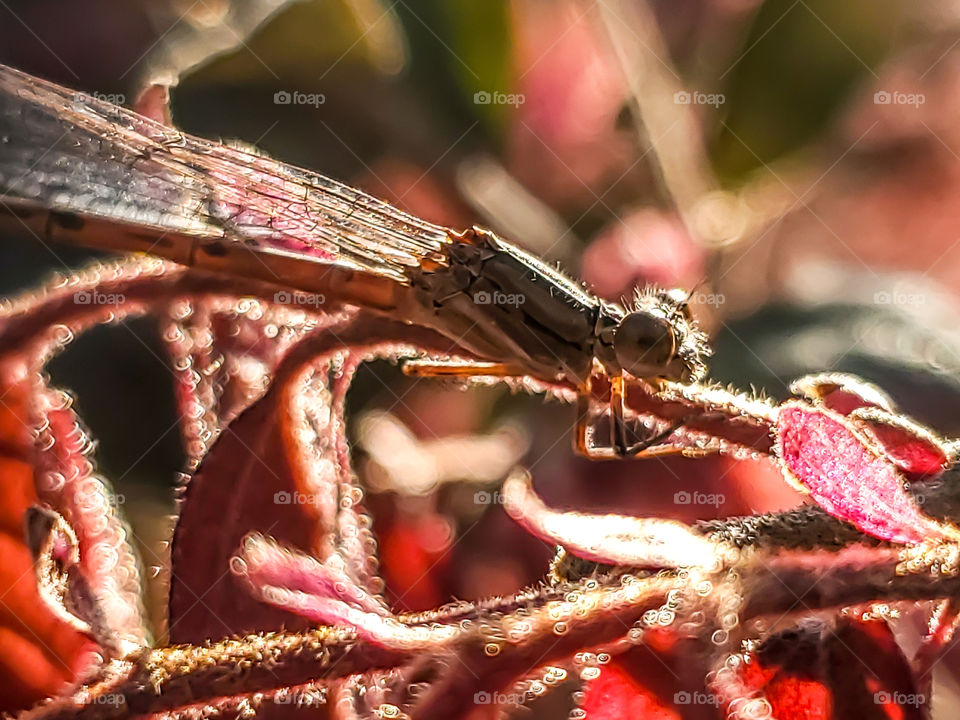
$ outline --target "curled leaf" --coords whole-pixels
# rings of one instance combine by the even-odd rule
[[[283,547],[271,539],[255,533],[245,538],[236,562],[231,562],[231,568],[235,574],[242,576],[257,591],[268,586],[274,586],[311,595],[333,599],[347,603],[365,611],[386,615],[386,609],[382,602],[355,583],[344,569],[345,563],[339,555],[332,555],[322,562],[293,549]]]
[[[677,521],[616,515],[595,515],[573,512],[560,512],[549,509],[533,491],[529,474],[522,471],[515,471],[506,481],[503,489],[505,508],[510,515],[526,529],[541,538],[563,546],[575,554],[586,559],[607,564],[640,567],[716,566],[720,561],[722,546],[704,537]]]
[[[870,407],[879,408],[888,412],[894,412],[893,400],[880,388],[856,376],[844,373],[831,372],[808,375],[794,380],[790,386],[791,393],[809,400],[815,404],[821,404],[843,415],[847,415],[859,408]]]
[[[851,523],[864,532],[889,541],[914,544],[937,538],[946,540],[960,538],[960,531],[921,512],[906,489],[907,480],[898,467],[856,421],[824,408],[814,408],[795,401],[781,406],[776,426],[777,450],[785,476],[806,492],[829,513]]]
[[[862,408],[854,411],[849,417],[856,419],[883,448],[886,456],[903,471],[915,479],[932,477],[941,473],[951,461],[951,455],[944,441],[936,436],[933,432],[905,417],[892,414],[876,408]]]
[[[87,454],[92,446],[62,394],[45,389],[39,374],[19,356],[0,357],[0,476],[0,599],[0,709],[11,712],[58,693],[101,661],[101,654],[122,652],[124,648],[145,643],[146,631],[140,611],[139,578],[136,562],[107,489],[93,474]],[[37,511],[29,508],[41,505],[48,509]]]
[[[92,636],[96,635],[90,623],[99,624],[100,610],[96,606],[89,587],[78,570],[79,562],[78,542],[75,534],[60,514],[41,506],[33,506],[27,510],[25,518],[25,534],[35,562],[35,575],[40,596],[52,613],[79,631]]]

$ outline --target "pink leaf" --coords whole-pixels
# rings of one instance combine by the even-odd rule
[[[327,332],[322,332],[301,343],[287,356],[267,394],[225,429],[186,489],[184,504],[174,536],[170,601],[170,634],[175,641],[190,642],[250,631],[303,628],[307,624],[297,615],[268,607],[248,593],[239,577],[230,573],[230,563],[246,534],[256,531],[322,559],[339,552],[343,561],[342,568],[360,587],[380,589],[374,566],[373,541],[363,517],[360,492],[354,483],[345,436],[342,431],[344,395],[357,363],[376,347],[388,354],[399,350],[378,337],[395,337],[406,328],[377,320],[353,320]],[[348,360],[344,360],[346,346],[357,348]],[[212,539],[210,528],[218,529]],[[357,337],[368,339],[366,346]]]
[[[38,442],[45,449],[38,459],[38,496],[61,514],[76,534],[79,545],[80,568],[84,578],[98,598],[106,625],[105,629],[118,641],[139,645],[146,644],[147,633],[141,599],[142,590],[139,563],[128,538],[129,530],[119,515],[113,492],[96,473],[89,456],[94,444],[72,409],[70,397],[61,392],[46,390],[38,396],[36,405],[38,414]]]
[[[826,409],[813,408],[797,402],[788,402],[781,407],[776,426],[778,453],[786,477],[808,492],[817,503],[834,516],[852,523],[862,531],[886,540],[905,543],[919,543],[929,539],[956,539],[960,534],[953,527],[940,523],[920,512],[906,489],[906,479],[897,467],[854,421]]]

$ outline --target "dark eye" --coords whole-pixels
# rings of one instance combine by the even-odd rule
[[[618,324],[614,339],[614,350],[621,368],[636,377],[654,377],[663,375],[676,353],[676,338],[672,327],[666,318],[645,312],[631,312]]]

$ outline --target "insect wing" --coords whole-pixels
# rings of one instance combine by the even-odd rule
[[[442,263],[449,230],[411,216],[367,194],[326,177],[266,158],[252,151],[194,137],[93,96],[75,92],[32,77],[11,68],[0,66],[0,206],[19,215],[33,208],[59,213],[61,218],[88,218],[121,227],[140,237],[128,246],[189,263],[193,250],[177,252],[176,238],[219,240],[239,245],[254,254],[279,254],[325,264],[340,265],[406,283],[410,270],[430,261]],[[144,243],[142,237],[154,238],[154,245]]]

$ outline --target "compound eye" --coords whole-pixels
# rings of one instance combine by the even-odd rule
[[[614,339],[614,351],[621,368],[635,377],[662,377],[676,354],[676,338],[673,328],[666,318],[645,312],[633,312],[626,315],[617,327]]]

